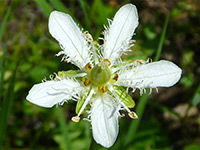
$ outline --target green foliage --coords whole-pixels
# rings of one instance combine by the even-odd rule
[[[49,15],[53,9],[52,9],[50,5],[46,0],[41,0],[43,1],[39,0],[34,0],[44,13],[46,16],[50,16]]]
[[[62,139],[63,143],[62,141],[63,144],[61,144],[61,149],[66,150],[70,150],[71,148],[71,143],[69,139],[69,135],[68,137],[69,134],[68,127],[65,121],[65,119],[62,111],[60,107],[59,107],[55,110],[57,110],[57,113],[59,121],[60,126],[60,130],[62,134]]]
[[[131,141],[131,139],[134,139],[136,134],[136,132],[140,123],[140,121],[142,117],[144,111],[147,103],[147,100],[148,96],[146,94],[142,96],[139,101],[138,105],[136,109],[136,112],[139,117],[137,120],[134,120],[129,128],[128,136],[125,138],[125,142],[124,145],[128,145]],[[169,16],[168,16],[165,21],[163,29],[160,40],[158,46],[158,48],[156,52],[155,61],[159,59],[162,49],[163,45],[166,32],[169,19]]]
[[[107,149],[96,144],[92,138],[91,124],[81,118],[80,123],[75,123],[71,121],[71,117],[76,115],[79,111],[83,103],[83,99],[79,100],[76,107],[73,101],[68,102],[61,107],[50,109],[42,108],[34,105],[26,101],[26,97],[31,87],[36,83],[40,83],[43,78],[49,79],[49,75],[57,73],[59,77],[67,77],[75,75],[79,73],[74,65],[59,61],[63,58],[61,57],[54,57],[60,50],[59,44],[51,37],[48,31],[48,16],[52,10],[62,11],[71,15],[79,25],[92,34],[95,41],[99,37],[104,29],[103,25],[108,25],[107,18],[112,19],[115,13],[120,6],[130,1],[110,1],[96,0],[92,1],[82,0],[77,1],[57,0],[26,0],[28,1],[17,0],[13,2],[0,0],[0,60],[1,64],[0,87],[0,143],[1,149],[60,149],[64,150],[73,149],[103,150]],[[132,94],[134,101],[129,95],[125,94],[125,89],[119,87],[115,87],[116,92],[128,107],[135,107],[139,119],[133,120],[127,117],[120,118],[120,133],[115,144],[109,150],[122,150],[120,149],[135,150],[142,149],[155,150],[159,149],[164,150],[175,149],[194,150],[199,149],[198,139],[200,134],[198,128],[200,120],[198,116],[200,99],[199,72],[200,61],[199,60],[199,24],[200,16],[199,1],[178,1],[171,3],[167,1],[158,2],[144,1],[146,2],[135,1],[131,1],[138,8],[140,24],[136,30],[136,35],[132,38],[136,40],[135,45],[131,48],[132,52],[122,56],[123,60],[131,62],[140,59],[147,60],[147,58],[154,58],[154,61],[159,59],[167,59],[172,61],[179,65],[183,71],[181,82],[170,88],[159,89],[159,94],[153,92],[151,95],[145,94],[140,98],[138,90]],[[188,111],[185,112],[185,117],[181,118],[177,110],[177,106],[183,103],[188,103]],[[189,116],[190,108],[196,108],[197,113]],[[14,71],[18,62],[20,62],[16,71]]]
[[[184,150],[199,150],[200,149],[200,145],[196,143],[192,144],[191,144],[184,147]]]
[[[0,137],[0,150],[2,146],[2,144],[3,142],[6,135],[6,134],[8,119],[10,112],[11,108],[14,95],[14,87],[15,83],[16,69],[15,70],[13,73],[11,80],[10,80],[8,88],[5,94],[5,97],[4,97],[2,106],[0,112],[0,134],[1,132]]]
[[[194,106],[197,106],[200,102],[200,84],[195,92],[191,102],[192,102],[193,107]]]

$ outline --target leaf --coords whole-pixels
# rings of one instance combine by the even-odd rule
[[[198,144],[192,143],[194,144],[186,145],[184,148],[184,150],[199,150],[200,149],[200,145]]]
[[[53,5],[56,10],[67,13],[68,14],[72,15],[70,12],[65,6],[61,0],[49,0],[52,5]]]
[[[8,119],[11,108],[13,98],[14,90],[15,78],[16,72],[16,68],[15,71],[14,71],[11,79],[9,83],[9,86],[6,92],[5,97],[4,97],[2,106],[0,114],[0,148],[1,150],[2,143],[6,135],[6,131]],[[18,64],[16,67],[17,69]]]
[[[119,86],[113,86],[115,91],[117,95],[127,107],[132,108],[135,106],[135,102],[134,101],[131,97],[126,91],[123,87]]]
[[[1,62],[0,78],[0,100],[1,98],[1,97],[3,94],[2,95],[3,91],[3,83],[4,79],[5,67],[5,63],[7,51],[7,47],[5,43],[4,48],[4,50]]]
[[[41,9],[46,16],[50,16],[49,15],[53,10],[50,5],[46,0],[34,0]]]
[[[194,97],[193,95],[192,101],[191,101],[193,106],[197,106],[200,102],[200,85],[195,92]]]
[[[8,10],[7,10],[5,15],[1,23],[0,28],[0,43],[3,35],[3,34],[5,31],[6,26],[7,22],[9,16],[11,11],[11,7],[9,7]]]

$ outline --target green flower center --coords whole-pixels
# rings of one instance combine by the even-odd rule
[[[94,86],[100,87],[104,85],[109,81],[111,77],[111,73],[109,67],[108,69],[108,64],[105,62],[101,62],[99,63],[93,67],[89,75],[89,79],[93,85],[96,85]]]

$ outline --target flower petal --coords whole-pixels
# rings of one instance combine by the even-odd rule
[[[118,129],[119,129],[118,125],[119,109],[117,104],[113,99],[112,97],[107,94],[102,94],[104,95],[100,95],[93,101],[92,105],[91,114],[91,120],[93,136],[94,140],[99,144],[100,144],[105,147],[108,148],[112,146],[116,140],[118,133]]]
[[[142,89],[147,88],[165,87],[169,87],[172,86],[178,82],[181,76],[182,71],[178,66],[173,63],[169,61],[163,60],[160,61],[147,64],[140,65],[132,68],[133,69],[128,69],[120,71],[118,75],[119,75],[118,81],[114,84],[122,86]]]
[[[110,24],[109,30],[105,32],[104,51],[103,50],[104,58],[105,58],[109,59],[113,64],[121,55],[121,54],[129,49],[130,40],[132,37],[136,28],[138,25],[138,15],[137,10],[135,6],[131,4],[127,4],[122,7],[119,10],[116,14],[111,25]]]
[[[54,81],[48,81],[38,84],[34,85],[29,92],[28,96],[26,98],[27,100],[36,105],[49,108],[54,106],[56,104],[60,104],[67,100],[71,99],[75,96],[76,97],[80,92],[81,88],[79,83],[73,80],[69,79],[64,79],[66,80]]]
[[[63,52],[58,53],[60,54],[64,54],[66,55],[65,58],[66,59],[77,66],[82,69],[89,61],[90,63],[90,57],[88,44],[85,38],[85,36],[81,31],[77,25],[75,23],[70,15],[61,12],[55,11],[54,11],[50,14],[49,21],[49,31],[52,36],[60,43],[61,47],[63,50]]]

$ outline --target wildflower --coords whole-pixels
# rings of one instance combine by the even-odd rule
[[[89,113],[88,117],[91,123],[94,140],[98,143],[107,148],[113,146],[118,134],[118,118],[121,116],[119,110],[126,110],[131,118],[137,118],[137,114],[129,109],[135,107],[135,104],[131,97],[128,95],[123,87],[134,89],[139,89],[141,93],[145,92],[145,88],[156,89],[159,87],[169,87],[177,83],[181,76],[182,70],[172,62],[164,60],[154,62],[139,60],[134,61],[130,63],[124,62],[120,59],[121,55],[129,51],[133,45],[133,41],[131,39],[138,24],[138,15],[136,7],[131,4],[127,4],[121,7],[114,17],[113,21],[108,20],[109,26],[105,27],[103,45],[94,44],[92,37],[88,32],[82,32],[69,15],[58,11],[54,11],[50,14],[49,23],[49,29],[50,33],[59,43],[62,49],[63,50],[56,55],[64,55],[62,59],[75,65],[80,69],[79,71],[71,70],[58,72],[54,79],[34,85],[27,96],[27,100],[34,104],[47,108],[52,107],[57,104],[61,105],[68,100],[73,100],[77,101],[76,111],[77,115],[71,119],[77,123],[80,119],[80,115],[87,111]]]

